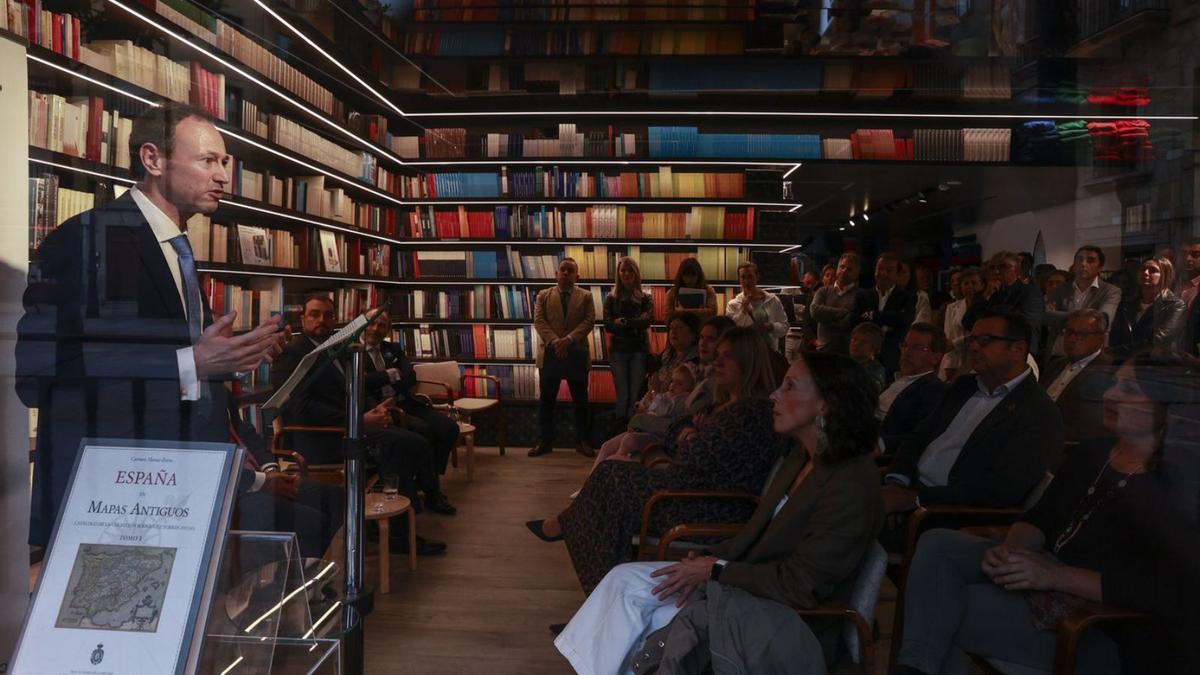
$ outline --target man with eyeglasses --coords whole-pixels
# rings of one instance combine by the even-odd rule
[[[1062,415],[1065,429],[1065,438],[1069,443],[1107,435],[1103,422],[1103,408],[1102,395],[1107,383],[1104,375],[1113,362],[1112,356],[1104,349],[1108,328],[1108,318],[1102,311],[1095,309],[1080,309],[1069,314],[1063,336],[1064,356],[1049,364],[1042,380],[1047,394],[1057,405]]]
[[[900,346],[899,367],[895,381],[880,394],[877,415],[882,421],[879,444],[880,454],[894,452],[913,431],[936,407],[944,394],[946,386],[938,377],[936,370],[946,350],[946,339],[941,331],[928,323],[913,323]]]
[[[990,276],[982,293],[982,298],[973,304],[966,310],[962,322],[963,328],[969,331],[982,313],[990,311],[1005,311],[1019,313],[1030,326],[1031,334],[1035,338],[1040,335],[1045,311],[1045,303],[1040,289],[1022,280],[1022,259],[1019,254],[1008,252],[1000,252],[994,256],[989,263]],[[1030,353],[1037,356],[1037,344],[1032,340],[1027,348]]]
[[[1065,353],[1062,332],[1067,323],[1069,315],[1076,310],[1091,309],[1100,311],[1105,317],[1105,325],[1111,324],[1121,300],[1121,288],[1100,279],[1100,273],[1105,263],[1105,256],[1101,248],[1091,245],[1086,245],[1079,248],[1075,255],[1073,268],[1074,278],[1072,283],[1059,285],[1051,294],[1046,307],[1045,324],[1048,329],[1047,344],[1051,345],[1051,355],[1061,356]]]
[[[1051,467],[1056,466],[1063,442],[1062,418],[1057,408],[1033,378],[1026,361],[1032,330],[1023,316],[1014,312],[990,311],[978,316],[967,339],[970,363],[976,373],[956,379],[934,412],[902,443],[886,475],[883,491],[885,509],[893,525],[892,534],[899,532],[903,515],[920,506],[947,504],[984,507],[1018,507]],[[885,533],[884,545],[898,543]]]

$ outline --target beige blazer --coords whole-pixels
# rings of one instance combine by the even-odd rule
[[[560,288],[557,285],[539,292],[536,299],[533,325],[544,347],[536,350],[536,363],[539,368],[543,366],[544,348],[557,338],[568,336],[572,339],[572,348],[588,350],[588,340],[595,322],[595,307],[591,294],[577,287],[573,287],[569,301],[567,315],[563,316]],[[590,367],[591,360],[589,350],[588,363]]]

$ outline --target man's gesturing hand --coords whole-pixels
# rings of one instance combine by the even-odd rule
[[[273,317],[249,332],[235,336],[232,329],[233,322],[236,317],[235,310],[216,319],[203,333],[193,347],[193,355],[196,363],[197,375],[201,377],[252,370],[265,361],[269,364],[282,349],[288,331],[281,331],[282,317]]]

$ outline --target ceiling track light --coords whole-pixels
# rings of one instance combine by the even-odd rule
[[[870,218],[868,213],[864,212],[862,215],[864,222],[869,222]]]

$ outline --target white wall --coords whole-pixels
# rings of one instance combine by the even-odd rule
[[[26,610],[29,592],[28,518],[29,514],[28,412],[16,396],[13,382],[15,332],[28,265],[28,252],[27,121],[27,69],[24,46],[0,37],[0,129],[4,129],[7,150],[0,152],[0,230],[0,448],[0,525],[4,543],[0,547],[0,655],[0,672],[6,672]]]
[[[1039,231],[1043,237],[1047,262],[1065,270],[1072,264],[1074,253],[1078,247],[1087,244],[1101,246],[1111,262],[1119,259],[1121,236],[1120,218],[1122,209],[1114,192],[1095,194],[1079,194],[1076,201],[1063,203],[1040,209],[1023,212],[991,221],[956,229],[955,235],[974,234],[982,247],[985,258],[1001,250],[1033,252]]]

